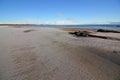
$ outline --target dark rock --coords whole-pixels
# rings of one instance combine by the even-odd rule
[[[120,41],[120,39],[118,38],[111,37],[105,36],[101,36],[93,34],[89,34],[92,32],[84,31],[79,31],[77,32],[69,32],[69,34],[71,34],[77,37],[93,37],[98,38],[111,40],[115,40]],[[101,29],[100,31],[102,31]]]
[[[114,33],[120,33],[120,31],[114,30],[108,30],[102,29],[98,29],[97,32],[107,32],[111,33],[109,32]]]
[[[89,34],[89,32],[85,31],[80,31],[76,32],[69,32],[69,34],[74,34],[74,35],[79,37],[79,36],[83,37],[87,37]]]

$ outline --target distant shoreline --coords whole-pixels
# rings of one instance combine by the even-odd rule
[[[81,24],[77,25],[71,25],[73,24],[69,25],[60,25],[46,24],[0,24],[0,26],[4,26],[2,27],[6,26],[13,27],[43,27],[56,28],[78,28],[76,29],[81,28],[94,29],[103,29],[116,30],[120,30],[120,25],[114,24],[89,24],[79,25]]]
[[[2,24],[0,22],[0,26],[39,26],[44,25],[42,26],[46,25],[57,26],[63,26],[63,25],[68,26],[80,26],[78,25],[83,26],[90,26],[88,25],[93,26],[111,26],[109,25],[120,27],[120,24],[61,24],[61,25],[59,24],[16,24],[12,23]]]
[[[38,24],[0,24],[0,26],[36,26]]]

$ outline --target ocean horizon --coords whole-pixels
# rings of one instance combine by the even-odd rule
[[[30,27],[42,27],[55,28],[86,28],[99,29],[105,29],[116,30],[120,30],[120,25],[35,25],[33,26],[29,26]],[[28,27],[28,26],[24,26],[24,27]]]

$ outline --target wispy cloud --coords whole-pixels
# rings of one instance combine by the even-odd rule
[[[61,13],[57,13],[59,14],[56,14],[56,16],[61,17],[65,15]]]
[[[39,20],[38,20],[27,18],[28,19],[23,19],[19,21],[15,21],[7,22],[0,22],[0,24],[40,24]]]
[[[62,25],[67,24],[65,25],[69,24],[67,25],[72,24],[78,24],[78,22],[71,19],[72,20],[67,19],[65,20],[56,21],[55,24],[59,24]]]
[[[120,22],[108,22],[111,24],[120,24]]]
[[[69,24],[67,25],[72,24],[79,24],[78,21],[77,21],[72,18],[67,18],[62,20],[50,21],[45,21],[41,22],[40,20],[32,19],[31,19],[27,18],[29,19],[25,19],[18,22],[0,22],[4,24],[10,23],[15,24],[51,24],[55,25],[53,24],[58,25],[66,25]]]

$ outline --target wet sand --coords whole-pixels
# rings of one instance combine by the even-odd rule
[[[69,30],[58,29],[54,28],[24,28],[0,27],[0,80],[119,80],[120,78],[120,49],[119,51],[120,45],[120,41],[110,40],[101,39],[97,38],[77,38],[70,35],[68,33]],[[120,34],[111,33],[113,34],[109,36],[112,36],[120,38]],[[97,35],[105,35],[101,33],[98,34],[97,32]]]

